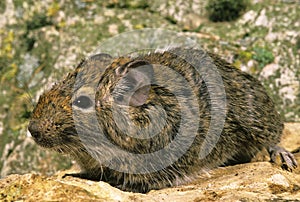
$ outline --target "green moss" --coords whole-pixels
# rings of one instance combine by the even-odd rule
[[[5,81],[9,81],[14,80],[18,72],[18,69],[16,65],[15,64],[11,64],[10,66],[4,69],[3,69],[1,77],[1,81],[2,85]]]
[[[1,2],[0,0],[0,12],[1,14],[5,12],[6,6],[6,1],[2,0]]]
[[[296,43],[296,49],[299,50],[300,50],[300,37],[298,37]]]
[[[59,12],[60,8],[60,7],[59,3],[54,1],[47,10],[47,16],[54,16]]]
[[[196,32],[200,32],[203,28],[205,25],[204,24],[200,24],[198,27],[193,30],[190,31]]]
[[[246,63],[250,60],[251,60],[253,56],[252,52],[248,51],[241,51],[238,53],[238,57],[242,62]]]
[[[112,8],[119,8],[136,9],[144,9],[149,7],[149,1],[141,0],[121,0],[114,2],[112,1],[108,3],[107,7]]]
[[[177,24],[177,21],[173,18],[171,16],[167,16],[166,19],[167,20],[172,24]]]
[[[119,26],[118,27],[118,32],[121,33],[126,31],[126,26],[122,24]]]
[[[265,48],[261,47],[254,47],[253,49],[254,53],[252,57],[255,60],[259,63],[259,67],[262,68],[266,65],[274,61],[274,57],[272,52]]]
[[[22,7],[24,2],[24,0],[13,0],[13,3],[15,7]],[[32,3],[34,2],[29,0],[27,1],[26,2],[30,5],[34,4]]]
[[[237,68],[240,69],[242,64],[242,62],[241,61],[237,59],[237,61],[236,59],[232,65]]]

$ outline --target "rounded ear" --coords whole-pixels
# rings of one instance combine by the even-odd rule
[[[153,67],[148,61],[142,60],[135,60],[137,61],[132,61],[125,64],[119,67],[115,71],[118,76],[122,77],[119,83],[116,87],[116,91],[118,95],[118,99],[115,100],[119,104],[127,104],[130,106],[140,106],[144,104],[148,98],[154,73],[153,72]]]
[[[77,89],[81,88],[84,86],[92,86],[95,88],[97,87],[102,74],[111,63],[113,59],[110,55],[102,53],[100,53],[92,56],[86,60],[82,61],[76,69],[76,80],[74,88]]]
[[[112,62],[113,58],[108,54],[104,53],[100,53],[98,54],[92,55],[92,56],[85,60],[81,62],[77,68],[76,69],[82,68],[83,67],[87,65],[91,68],[101,72],[105,72],[104,71],[108,65]]]
[[[110,60],[111,62],[112,57],[108,54],[104,53],[100,53],[98,54],[93,55],[88,59],[92,60],[96,60],[101,61]]]
[[[89,58],[89,59],[93,65],[93,68],[95,68],[100,71],[103,72],[104,72],[104,71],[109,64],[111,64],[111,63],[113,59],[109,54],[104,53],[100,53],[95,55],[94,55]]]

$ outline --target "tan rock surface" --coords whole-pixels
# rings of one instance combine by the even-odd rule
[[[174,202],[181,201],[187,202],[190,201],[198,202],[196,201],[300,201],[300,167],[292,172],[288,172],[268,162],[254,162],[251,163],[219,168],[204,174],[188,185],[160,190],[154,190],[146,194],[124,192],[117,189],[104,182],[95,182],[71,177],[61,178],[65,172],[61,172],[56,175],[48,177],[37,174],[12,175],[0,180],[0,201],[144,201],[148,202],[157,201],[170,201]],[[286,127],[282,143],[282,145],[291,150],[295,150],[300,147],[300,123],[288,123]],[[300,152],[294,154],[300,163]]]
[[[286,149],[290,151],[294,151],[300,148],[300,123],[285,123],[285,127],[282,138],[281,143],[282,146],[286,148]]]

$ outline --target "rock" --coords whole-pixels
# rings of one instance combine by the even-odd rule
[[[157,190],[153,190],[146,194],[124,192],[104,182],[97,182],[71,177],[61,178],[66,173],[79,172],[74,170],[59,172],[52,176],[38,174],[10,175],[0,180],[0,201],[93,201],[141,201],[145,202],[164,201],[171,201],[175,202],[180,201],[271,201],[295,201],[300,198],[300,167],[292,172],[284,171],[279,167],[268,162],[253,162],[250,163],[218,168],[198,176],[189,184],[182,186]],[[289,150],[297,150],[295,156],[298,162],[300,162],[300,123],[286,123],[283,138],[281,144]]]
[[[254,22],[256,17],[257,17],[257,12],[253,11],[255,10],[251,10],[247,12],[239,19],[239,20],[241,24],[252,23]]]
[[[1,15],[0,16],[0,29],[4,28],[6,24],[10,25],[16,23],[16,18],[14,14],[14,5],[12,0],[4,0],[6,5],[5,10],[5,12]]]
[[[70,177],[62,178],[62,173],[50,177],[34,174],[16,175],[12,175],[0,180],[0,200],[14,201],[18,200],[29,201],[142,201],[146,202],[155,201],[214,201],[252,201],[287,200],[295,200],[300,198],[300,174],[292,173],[283,170],[267,162],[258,162],[220,168],[210,171],[208,175],[200,176],[193,182],[189,185],[159,190],[153,190],[146,194],[124,192],[117,189],[104,182],[96,182]]]
[[[200,16],[194,13],[190,13],[185,16],[184,17],[180,23],[181,26],[182,24],[183,29],[188,30],[196,30],[200,26],[207,22],[207,19]]]
[[[290,151],[295,151],[300,148],[300,123],[285,123],[285,128],[283,132],[281,143],[281,145],[285,148]],[[300,165],[300,161],[298,161],[299,163]]]
[[[271,76],[280,68],[278,64],[274,63],[273,63],[266,65],[262,70],[260,74],[260,77],[267,78]]]
[[[255,25],[258,26],[268,27],[269,23],[268,19],[266,15],[266,11],[265,9],[261,11],[260,15],[256,20]]]
[[[181,25],[185,25],[186,18],[191,15],[196,16],[196,21],[200,21],[198,19],[205,16],[206,12],[205,8],[207,1],[193,0],[192,1],[188,0],[158,0],[160,1],[156,0],[149,5],[151,11],[154,12],[158,13],[173,22],[177,23]]]

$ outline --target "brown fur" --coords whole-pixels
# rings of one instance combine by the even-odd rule
[[[247,162],[262,148],[272,148],[279,143],[284,124],[275,109],[274,104],[258,81],[246,73],[237,69],[216,55],[199,50],[190,50],[177,48],[163,51],[158,51],[136,56],[126,56],[118,58],[111,58],[107,55],[97,55],[83,62],[67,77],[41,96],[37,105],[33,112],[29,130],[37,143],[44,147],[53,149],[59,152],[71,155],[79,164],[83,171],[75,176],[96,180],[103,180],[123,190],[141,192],[173,186],[187,182],[202,171],[229,164]],[[156,172],[134,173],[121,172],[110,168],[102,159],[97,159],[86,149],[79,136],[78,131],[84,132],[88,135],[95,133],[94,127],[95,121],[89,118],[93,112],[79,107],[71,107],[75,100],[83,95],[91,99],[91,103],[94,107],[98,123],[104,136],[115,145],[125,151],[137,154],[148,154],[165,148],[175,139],[181,125],[182,118],[180,102],[184,102],[190,108],[191,114],[198,114],[195,122],[192,116],[186,126],[186,130],[191,132],[194,125],[199,126],[191,145],[182,156],[171,164]],[[211,70],[205,65],[209,63],[206,58],[211,58],[213,63],[222,79],[223,84],[215,83],[216,96],[223,85],[226,92],[225,110],[220,110],[226,117],[224,127],[216,145],[206,157],[201,159],[199,155],[208,132],[212,117],[211,110],[214,102],[207,87],[211,84],[205,82],[205,76],[211,77],[209,81],[217,81],[212,74],[204,75]],[[176,95],[166,87],[155,85],[155,81],[172,80],[171,75],[159,71],[159,65],[165,66],[179,73],[188,83],[197,99],[197,103],[193,102],[185,92],[184,86],[179,79],[175,87],[183,95]],[[102,147],[106,157],[114,153],[110,160],[122,169],[138,167],[142,162],[124,162],[125,156],[122,152],[116,151],[104,143]],[[138,133],[133,131],[134,135],[149,135],[143,129],[151,125],[160,129],[158,134],[145,139],[141,139],[129,135],[120,128],[113,115],[113,109],[119,113],[118,120],[129,132],[132,125],[136,128],[141,129]],[[93,151],[99,151],[99,145],[91,141],[89,147]],[[289,168],[297,165],[294,159],[290,156],[291,161],[287,163]],[[133,89],[127,88],[127,80],[132,80]],[[165,126],[159,120],[165,115]],[[180,150],[182,145],[178,144],[173,151]],[[79,123],[74,121],[74,114],[78,117]],[[208,139],[206,146],[210,146],[212,140]],[[212,134],[217,132],[212,125]],[[188,136],[183,136],[183,141],[188,140]],[[146,66],[140,71],[136,68]],[[130,121],[126,120],[126,116],[130,117]],[[199,74],[195,69],[200,71],[203,75]],[[121,114],[125,108],[126,113]],[[127,75],[126,80],[121,80]],[[130,75],[129,70],[133,70]],[[196,66],[191,64],[200,64]]]

